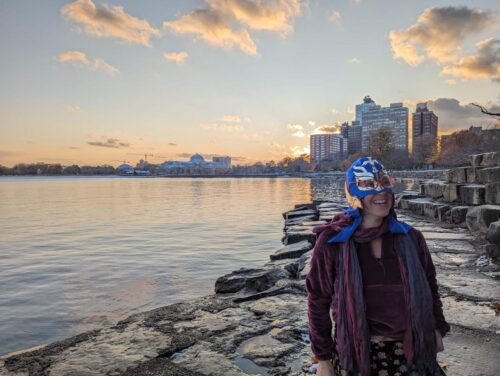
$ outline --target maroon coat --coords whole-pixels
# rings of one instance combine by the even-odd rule
[[[390,231],[382,236],[382,256],[379,262],[372,256],[369,243],[356,245],[362,273],[366,307],[366,313],[371,335],[382,335],[401,340],[405,329],[405,310],[399,266],[394,248],[393,235]],[[336,277],[338,265],[337,255],[341,243],[335,243],[328,247],[315,247],[311,262],[311,268],[306,279],[306,284],[308,295],[309,332],[312,351],[318,360],[327,360],[332,358],[333,349],[332,328],[332,320],[336,321],[337,314],[336,310],[338,299],[335,292],[338,288],[338,281]],[[411,231],[415,231],[418,239],[419,258],[425,272],[433,298],[433,309],[436,327],[443,337],[449,330],[449,326],[445,320],[442,309],[442,305],[438,292],[435,269],[425,240],[421,232],[413,228]]]

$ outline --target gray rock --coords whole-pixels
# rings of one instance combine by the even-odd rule
[[[498,221],[491,222],[486,233],[486,239],[493,244],[498,245],[496,246],[500,247],[500,220],[496,220]]]
[[[316,216],[316,211],[312,209],[304,209],[300,208],[294,210],[288,211],[282,214],[285,220],[292,219],[299,217],[314,216]]]
[[[475,185],[464,185],[459,188],[460,192],[460,198],[462,203],[469,205],[481,205],[485,203],[485,185],[473,184]]]
[[[434,198],[438,198],[443,197],[443,192],[446,185],[445,183],[441,182],[429,182],[421,185],[421,193],[424,195]]]
[[[500,247],[496,244],[487,244],[483,246],[483,250],[488,257],[493,258],[499,258],[500,256]]]
[[[500,204],[500,182],[496,182],[494,183],[489,183],[485,184],[485,200],[487,204]]]
[[[484,154],[476,154],[470,156],[470,163],[472,167],[477,167],[481,166],[481,165],[483,158]]]
[[[303,240],[303,241],[291,244],[288,245],[276,251],[274,254],[270,255],[270,259],[273,260],[292,258],[297,258],[301,256],[312,248],[312,243],[307,240]]]
[[[467,213],[470,207],[466,206],[457,206],[450,209],[450,223],[456,224],[460,224],[465,222]]]
[[[466,176],[467,167],[459,167],[448,170],[446,173],[446,177],[448,182],[451,183],[466,183],[467,181],[467,174]]]
[[[488,153],[482,154],[481,165],[482,166],[488,167],[492,166],[496,166],[500,165],[500,152],[490,152],[492,153]]]
[[[460,201],[460,198],[459,189],[461,185],[450,183],[451,184],[446,184],[443,190],[443,197],[445,201],[450,202],[456,202]]]
[[[479,231],[483,233],[486,233],[491,223],[497,221],[500,217],[500,206],[496,205],[480,205],[482,206],[473,207],[468,210],[466,216],[466,223],[469,230],[474,231]]]
[[[233,293],[238,292],[242,289],[259,292],[269,289],[280,279],[291,277],[287,271],[280,268],[272,269],[248,269],[242,268],[238,270],[218,278],[215,283],[215,293]]]
[[[451,296],[442,299],[444,314],[448,322],[458,326],[475,330],[485,331],[494,334],[500,329],[500,316],[497,316],[494,309],[486,306],[478,305],[472,302],[461,300]]]
[[[478,176],[478,181],[482,183],[487,183],[500,182],[500,166],[496,167],[490,167],[479,170],[477,174]]]

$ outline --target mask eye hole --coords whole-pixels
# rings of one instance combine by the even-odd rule
[[[387,175],[381,177],[380,182],[381,186],[385,188],[391,188],[393,186],[391,178]]]
[[[365,179],[363,180],[358,180],[357,182],[357,186],[361,189],[374,189],[375,187],[375,183],[374,179]]]

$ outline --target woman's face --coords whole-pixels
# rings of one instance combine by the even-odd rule
[[[368,195],[362,200],[363,204],[363,215],[370,215],[370,216],[383,218],[387,216],[389,213],[393,203],[392,201],[393,199],[392,194],[385,192],[380,192],[380,193]]]

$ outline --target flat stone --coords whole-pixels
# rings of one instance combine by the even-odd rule
[[[496,167],[488,167],[478,171],[477,176],[478,174],[478,180],[482,183],[487,183],[500,182],[500,166]]]
[[[291,244],[284,247],[276,251],[274,254],[270,255],[270,259],[273,260],[292,258],[297,258],[301,256],[312,248],[312,243],[307,240],[303,240],[303,241]]]
[[[500,205],[482,205],[475,207],[471,208],[467,211],[466,218],[466,222],[469,230],[474,231],[479,231],[483,233],[487,232],[488,228],[491,223],[500,219]]]
[[[449,323],[474,330],[480,330],[490,332],[494,335],[500,328],[500,317],[496,316],[495,310],[487,306],[481,305],[468,301],[458,300],[454,297],[449,296],[442,299],[444,314],[446,319]]]
[[[236,352],[248,359],[263,358],[277,358],[286,354],[296,346],[293,344],[283,343],[268,334],[250,338],[241,343]]]
[[[500,182],[495,182],[493,183],[489,183],[485,184],[485,202],[488,204],[500,204]]]
[[[485,185],[479,185],[475,184],[473,185],[464,185],[459,188],[461,202],[468,205],[481,205],[485,203]]]
[[[461,268],[470,266],[474,265],[477,257],[477,254],[438,252],[433,252],[431,256],[436,267],[445,268]],[[438,275],[438,283],[440,277]]]
[[[438,279],[439,285],[445,287],[454,294],[464,297],[470,300],[481,301],[491,301],[500,296],[500,283],[493,279],[485,276],[479,273],[462,270],[459,272],[454,272],[444,271],[440,274]]]
[[[244,289],[258,292],[266,290],[273,286],[276,281],[283,278],[287,278],[290,276],[287,271],[279,268],[273,269],[248,269],[243,268],[218,278],[215,283],[215,293],[234,293]]]
[[[492,354],[500,354],[500,342],[497,335],[492,334],[488,337],[475,334],[460,329],[455,327],[443,339],[445,351],[438,353],[438,363],[446,365],[445,371],[447,375],[454,376],[496,376],[500,367],[499,357]]]
[[[444,239],[428,239],[427,243],[429,248],[431,252],[439,252],[459,254],[472,254],[476,255],[478,253],[474,247],[470,242],[466,240]]]
[[[316,215],[316,211],[312,209],[296,209],[294,210],[288,211],[283,213],[283,217],[286,221],[287,220],[299,217],[311,216],[315,216]]]
[[[209,350],[211,344],[207,342],[201,341],[173,357],[172,362],[180,365],[192,371],[200,373],[204,375],[237,376],[247,376],[247,373],[242,372],[240,368],[233,363],[228,357],[221,353]]]

